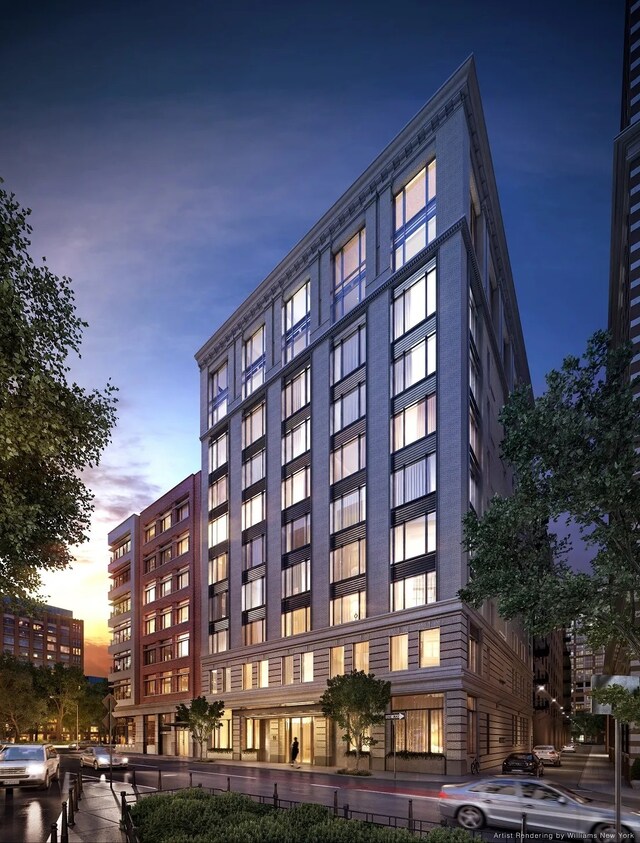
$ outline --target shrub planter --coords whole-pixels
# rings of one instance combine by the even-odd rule
[[[247,749],[241,751],[241,761],[248,761],[257,762],[258,752],[257,750],[245,750]]]
[[[225,749],[224,750],[212,749],[211,748],[207,750],[207,755],[208,759],[213,760],[233,760],[233,751]]]
[[[445,770],[445,759],[444,755],[429,755],[418,753],[398,752],[396,756],[395,769],[399,772],[413,772],[431,774],[444,774]],[[386,770],[389,771],[394,769],[393,753],[388,753],[386,757]]]

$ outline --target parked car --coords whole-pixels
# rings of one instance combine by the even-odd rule
[[[113,751],[111,757],[109,751],[109,747],[101,746],[95,746],[83,750],[80,759],[80,766],[83,767],[87,766],[92,767],[96,770],[100,768],[118,767],[125,768],[128,766],[128,758]]]
[[[574,753],[576,752],[576,748],[575,744],[572,742],[566,744],[562,747],[561,752]]]
[[[58,781],[60,776],[60,758],[54,747],[49,744],[10,744],[5,746],[0,753],[0,787],[39,787],[47,791],[52,780]]]
[[[536,779],[521,779],[505,776],[469,782],[442,786],[439,796],[439,809],[443,819],[454,820],[461,826],[469,830],[478,830],[487,824],[515,830],[521,828],[522,814],[526,814],[528,831],[547,832],[550,839],[555,839],[558,832],[600,841],[615,839],[615,812],[609,803],[591,800],[560,785],[543,783]],[[626,841],[640,842],[640,814],[623,812],[621,822]]]
[[[533,747],[533,751],[544,764],[560,767],[561,763],[560,753],[555,748],[553,745],[539,745]]]
[[[515,752],[508,755],[504,760],[502,764],[502,774],[522,773],[539,777],[544,776],[544,765],[535,753],[531,752]]]

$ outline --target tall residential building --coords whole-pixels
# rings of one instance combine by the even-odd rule
[[[533,745],[550,744],[560,748],[569,737],[570,730],[567,719],[570,706],[569,677],[570,672],[564,630],[558,629],[543,637],[534,638],[533,646],[534,680],[533,696],[534,702]]]
[[[112,560],[109,565],[111,614],[109,622],[112,636],[109,651],[113,658],[109,680],[116,698],[117,738],[138,750],[149,754],[190,755],[192,747],[188,730],[175,722],[176,705],[200,695],[199,634],[201,625],[200,616],[200,493],[201,481],[199,472],[188,477],[140,513],[132,515],[108,534]]]
[[[73,611],[47,605],[35,615],[24,615],[13,610],[5,599],[3,603],[3,619],[0,631],[0,651],[28,661],[35,665],[52,665],[58,662],[84,670],[84,621],[73,617]]]
[[[498,412],[514,384],[530,380],[474,62],[469,58],[196,354],[201,373],[202,496],[206,514],[203,536],[203,576],[208,582],[208,616],[203,616],[203,688],[209,699],[224,699],[227,719],[214,737],[215,747],[262,761],[285,761],[293,736],[299,739],[302,763],[341,763],[345,744],[318,704],[329,677],[360,668],[392,682],[391,710],[406,715],[396,725],[374,731],[371,765],[381,769],[391,749],[446,754],[448,772],[463,772],[476,755],[484,766],[495,764],[511,749],[530,746],[532,722],[532,659],[527,637],[497,616],[491,603],[480,613],[461,603],[456,594],[468,579],[468,562],[461,548],[463,515],[472,507],[481,512],[493,493],[509,494],[512,479],[500,459]]]

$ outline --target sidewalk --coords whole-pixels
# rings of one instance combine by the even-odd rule
[[[119,828],[121,791],[125,791],[129,797],[134,792],[129,782],[114,782],[112,792],[108,782],[87,778],[83,782],[83,797],[75,814],[75,825],[69,828],[69,843],[124,843],[125,837]],[[601,746],[592,746],[578,783],[580,791],[588,791],[593,798],[604,800],[614,805],[614,768]],[[421,783],[420,794],[436,796],[442,784],[469,780],[469,776],[445,776],[438,774],[408,773],[398,773],[395,781],[393,771],[375,771],[371,777],[359,781],[363,784],[378,781],[387,782],[389,786],[410,787]],[[640,791],[636,791],[623,782],[622,789],[622,809],[640,810]],[[303,766],[295,770],[295,775],[335,773],[335,768],[312,766]],[[224,766],[255,769],[255,763],[248,761],[225,761]],[[288,763],[260,764],[268,769],[293,771]],[[482,770],[482,776],[496,775],[500,770]],[[198,761],[185,757],[184,762],[186,769]],[[352,786],[357,780],[345,777],[345,786]],[[139,755],[149,760],[155,757],[176,759],[170,756],[159,756]],[[64,784],[66,794],[70,785],[70,780],[67,774]],[[62,824],[61,817],[57,821],[59,842]],[[198,775],[194,772],[194,785]]]

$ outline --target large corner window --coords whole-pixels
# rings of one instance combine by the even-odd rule
[[[393,339],[396,340],[436,312],[436,268],[435,263],[422,276],[407,287],[394,294],[392,310],[393,322]]]
[[[284,362],[287,363],[308,346],[310,337],[310,284],[308,281],[303,285],[284,303],[283,312]]]
[[[436,235],[436,163],[435,158],[396,194],[394,203],[395,219],[393,244],[394,256],[394,269],[399,269],[428,244],[434,240]]]
[[[363,299],[364,295],[366,266],[366,236],[364,227],[335,255],[334,264],[334,319],[339,319]]]
[[[209,427],[215,424],[226,415],[228,404],[228,365],[226,361],[220,367],[210,374],[209,379],[208,412],[208,423]]]
[[[283,420],[287,419],[308,404],[311,398],[311,371],[309,365],[307,367],[285,383],[282,393],[282,402]]]
[[[248,397],[260,386],[264,383],[266,354],[265,356],[265,330],[263,325],[247,340],[243,343],[243,371],[242,375],[243,391],[243,397]]]
[[[364,326],[359,326],[355,331],[334,343],[332,355],[333,357],[331,371],[332,383],[337,383],[366,362],[366,330]]]
[[[416,403],[398,412],[391,420],[391,446],[392,452],[399,450],[435,431],[436,423],[436,393],[425,397]]]

